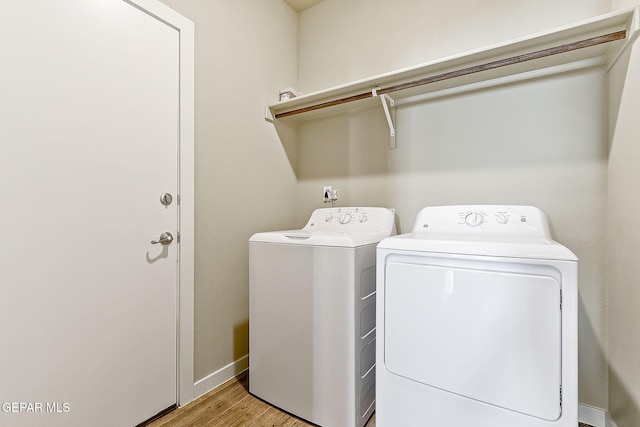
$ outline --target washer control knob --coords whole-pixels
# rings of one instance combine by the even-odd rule
[[[484,221],[484,218],[482,214],[478,212],[471,212],[465,216],[465,223],[470,226],[475,227],[482,225]]]
[[[339,222],[342,224],[346,224],[350,222],[352,218],[352,216],[350,213],[346,213],[340,218]]]

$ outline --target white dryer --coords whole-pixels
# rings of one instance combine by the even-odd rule
[[[545,214],[534,206],[430,206],[419,213],[411,233],[384,239],[377,248],[377,313],[376,426],[381,427],[441,426],[446,427],[571,427],[577,426],[577,258],[569,249],[552,240]]]
[[[365,207],[319,209],[313,212],[306,226],[301,230],[259,233],[252,236],[249,242],[250,272],[249,307],[250,312],[249,343],[250,360],[249,377],[249,392],[297,416],[324,427],[362,427],[374,410],[375,393],[376,245],[395,231],[393,211],[385,208]]]

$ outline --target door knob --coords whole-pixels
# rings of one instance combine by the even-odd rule
[[[171,194],[169,193],[163,193],[160,197],[161,204],[165,206],[168,206],[172,204],[173,198]]]
[[[160,243],[164,246],[171,244],[174,238],[172,234],[169,232],[163,232],[160,236],[159,240],[152,240],[151,242],[152,244],[156,244]]]

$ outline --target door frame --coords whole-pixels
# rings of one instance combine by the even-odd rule
[[[179,124],[178,147],[178,241],[177,328],[176,344],[177,380],[176,398],[178,406],[183,406],[192,401],[194,396],[194,112],[194,60],[195,56],[194,35],[194,23],[158,0],[121,0],[179,31]]]

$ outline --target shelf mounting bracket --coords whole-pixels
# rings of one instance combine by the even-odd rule
[[[395,101],[387,94],[377,95],[377,90],[381,89],[378,87],[374,89],[373,88],[372,93],[373,97],[379,97],[381,101],[388,124],[390,133],[389,149],[396,149],[395,120]]]
[[[274,117],[269,107],[265,107],[265,120],[270,123],[274,123],[275,118]]]

